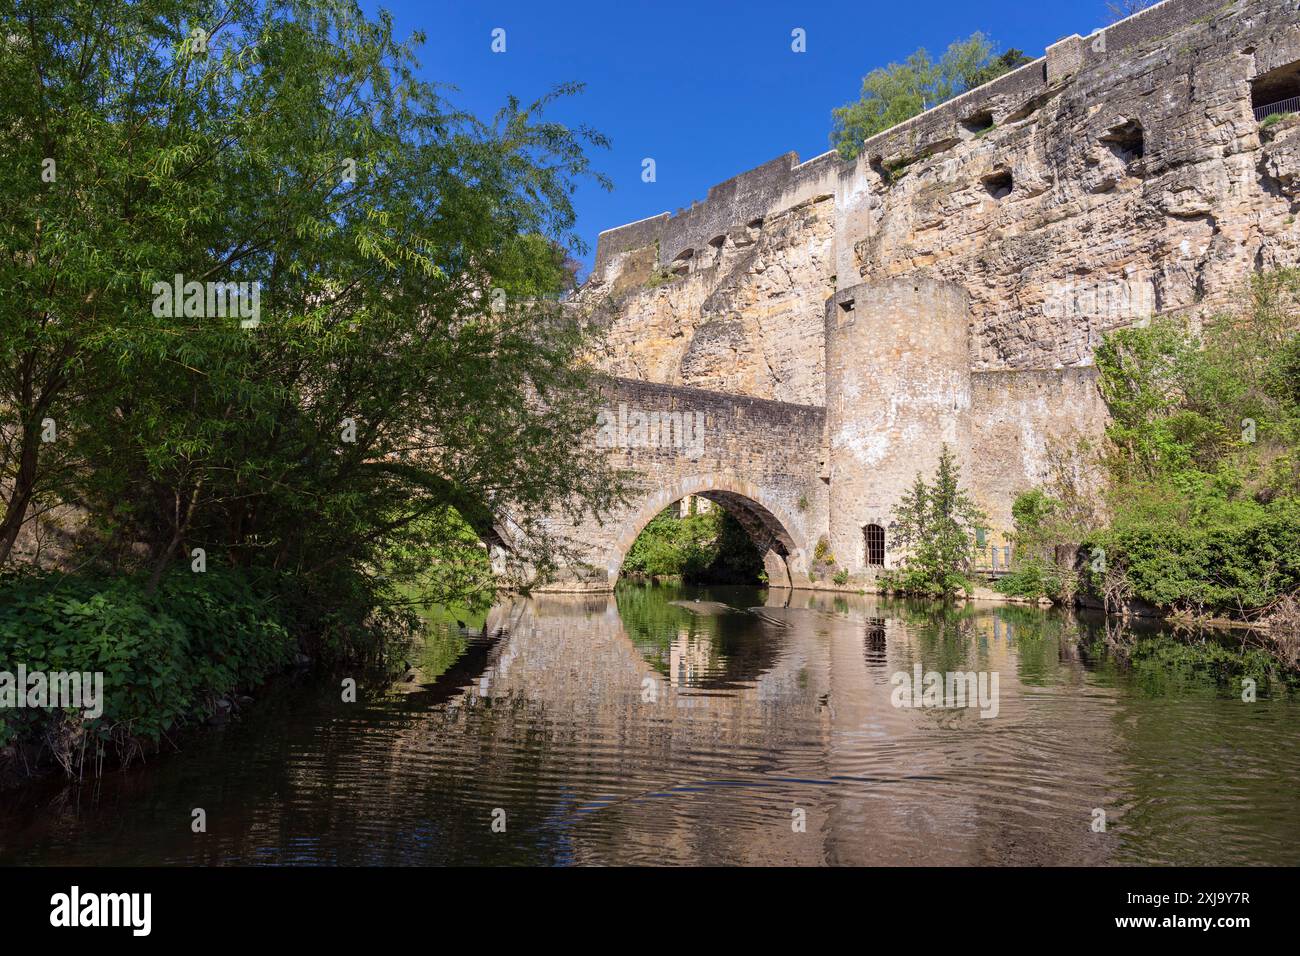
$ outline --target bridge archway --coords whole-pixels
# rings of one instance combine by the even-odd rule
[[[714,502],[738,520],[748,533],[762,556],[770,586],[791,588],[793,575],[805,567],[806,546],[799,522],[779,503],[755,484],[730,474],[708,473],[672,481],[638,503],[621,523],[605,561],[608,586],[614,587],[625,557],[637,538],[653,518],[670,505],[690,495],[698,496]]]

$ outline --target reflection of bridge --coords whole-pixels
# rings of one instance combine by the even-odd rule
[[[445,682],[459,685],[449,707],[422,708],[393,757],[395,781],[412,780],[401,768],[432,752],[441,767],[466,761],[465,787],[471,794],[511,794],[511,820],[545,820],[548,848],[561,848],[568,863],[605,864],[1088,864],[1104,863],[1112,844],[1089,833],[1089,811],[1115,789],[1116,743],[1111,690],[1066,695],[1049,689],[1082,682],[1082,667],[1067,641],[1052,635],[1049,617],[1036,611],[986,607],[951,613],[853,595],[767,595],[765,608],[739,614],[705,601],[700,611],[670,608],[649,588],[611,594],[553,594],[511,599],[490,612],[485,630],[498,639],[476,661],[482,672],[440,678],[432,689],[410,684],[413,704]],[[920,663],[926,669],[998,672],[1000,718],[983,721],[975,709],[924,709],[895,706],[890,676]],[[806,833],[791,828],[794,808],[806,810]],[[1069,761],[1043,761],[1044,748],[1069,754]],[[472,802],[476,827],[485,816],[482,797]],[[431,804],[403,794],[403,809]]]
[[[806,577],[817,528],[826,528],[828,487],[822,479],[825,409],[626,379],[612,379],[602,388],[605,409],[597,442],[609,449],[614,466],[632,473],[637,487],[625,505],[600,524],[590,519],[577,526],[556,518],[551,528],[581,551],[581,560],[548,588],[554,591],[603,590],[613,587],[626,552],[649,521],[663,509],[687,495],[698,495],[719,504],[745,526],[762,554],[770,583],[788,588],[794,576]]]

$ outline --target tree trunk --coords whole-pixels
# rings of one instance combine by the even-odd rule
[[[177,505],[175,514],[174,531],[170,541],[156,562],[146,588],[146,594],[151,595],[157,590],[162,576],[176,549],[183,541],[194,515],[204,481],[200,478],[195,487],[183,515],[180,508],[179,491],[176,493]]]
[[[35,489],[37,473],[39,432],[35,427],[25,423],[23,427],[19,459],[19,468],[15,479],[13,491],[0,524],[0,567],[8,561],[22,526]]]

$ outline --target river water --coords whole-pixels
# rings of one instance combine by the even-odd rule
[[[960,609],[796,592],[625,585],[614,596],[546,596],[503,603],[467,627],[437,627],[413,658],[414,680],[359,679],[359,701],[343,703],[339,676],[304,675],[281,681],[234,723],[187,736],[182,750],[78,787],[42,785],[0,797],[0,863],[123,864],[1290,864],[1300,863],[1300,705],[1294,697],[1244,703],[1238,691],[1208,684],[1173,665],[1118,666],[1098,642],[1103,624],[1058,611],[981,605]],[[928,671],[983,674],[985,695],[962,706],[895,706]],[[206,815],[206,833],[193,833],[194,810]]]

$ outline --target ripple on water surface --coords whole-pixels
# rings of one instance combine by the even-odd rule
[[[1091,624],[1057,612],[986,607],[957,612],[940,608],[740,589],[696,591],[627,586],[614,595],[533,598],[494,608],[479,636],[435,632],[412,683],[363,684],[360,703],[342,704],[335,683],[317,677],[282,681],[236,725],[190,736],[183,752],[79,788],[41,787],[7,795],[0,805],[0,861],[11,863],[392,863],[1293,864],[1300,860],[1300,707],[1288,699],[1246,704],[1213,688],[1183,685],[1154,694],[1106,661],[1087,661]],[[895,673],[911,678],[917,664],[925,671],[997,674],[996,709],[894,707]],[[189,831],[194,807],[207,811],[208,833]],[[1092,828],[1098,809],[1106,813],[1105,833]]]

